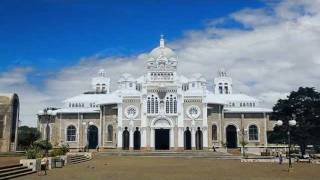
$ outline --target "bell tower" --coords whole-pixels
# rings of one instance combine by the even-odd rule
[[[100,69],[98,73],[98,76],[93,78],[92,79],[92,87],[96,92],[97,93],[110,93],[110,77],[109,79],[106,75],[106,73],[104,69]]]
[[[232,94],[232,79],[227,73],[224,69],[222,69],[218,71],[218,78],[217,76],[214,80],[214,88],[215,94]]]

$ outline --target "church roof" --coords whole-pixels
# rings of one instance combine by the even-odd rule
[[[248,107],[250,108],[246,107],[245,108],[243,107],[239,107],[235,108],[224,108],[225,112],[236,113],[259,113],[264,112],[268,113],[272,112],[272,109],[265,108],[253,107]]]
[[[76,96],[70,98],[65,100],[64,102],[66,103],[73,102],[94,102],[102,104],[106,104],[119,103],[121,102],[121,99],[115,93],[111,93],[109,94],[83,94]]]
[[[256,98],[249,96],[245,94],[214,94],[215,97],[222,100],[227,102],[232,101],[239,102],[241,101],[246,102],[259,101]]]
[[[206,96],[204,101],[206,102],[204,103],[219,104],[226,104],[226,103],[225,101],[214,94],[212,93],[208,93]]]
[[[53,112],[54,114],[61,113],[99,113],[99,108],[60,108],[62,109],[54,110]]]

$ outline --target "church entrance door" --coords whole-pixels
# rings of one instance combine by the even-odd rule
[[[188,127],[187,127],[186,131],[184,133],[184,146],[185,150],[191,150],[191,133]]]
[[[138,128],[136,128],[136,131],[134,133],[134,150],[140,150],[141,144],[141,136],[140,132]]]
[[[89,125],[88,132],[88,140],[89,142],[88,147],[89,149],[93,149],[97,148],[98,142],[98,128],[96,126],[92,125],[90,127]]]
[[[228,127],[227,125],[226,132],[227,148],[236,148],[237,146],[237,131],[235,126],[233,125],[229,125]]]
[[[168,129],[155,129],[155,149],[158,150],[169,150],[170,145],[169,147],[170,142],[169,137],[170,139],[170,130]]]
[[[125,127],[125,131],[124,129],[122,136],[123,140],[122,138],[123,144],[123,148],[122,146],[123,150],[129,150],[129,146],[130,140],[129,141],[130,137],[130,134],[127,127]]]

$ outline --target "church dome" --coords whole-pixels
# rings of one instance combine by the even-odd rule
[[[157,57],[163,56],[167,58],[176,57],[176,56],[175,52],[171,49],[165,46],[163,36],[161,36],[160,42],[160,46],[155,48],[151,51],[149,55],[154,58],[159,58]]]

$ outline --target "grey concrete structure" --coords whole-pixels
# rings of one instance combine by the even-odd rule
[[[17,94],[0,94],[0,152],[11,152],[16,150],[17,142],[17,130],[19,122],[19,99]]]

